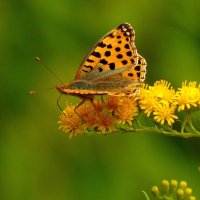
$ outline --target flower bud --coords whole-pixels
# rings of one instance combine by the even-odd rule
[[[192,193],[192,189],[190,188],[186,188],[185,190],[185,194],[188,196],[190,196]]]
[[[184,194],[184,190],[179,188],[177,191],[177,199],[179,200],[183,199]]]
[[[194,196],[190,196],[189,200],[196,200],[196,197]]]
[[[164,194],[168,194],[169,192],[169,185],[170,185],[168,180],[162,180],[162,191]]]
[[[171,180],[171,189],[170,187],[171,191],[172,192],[176,191],[178,185],[178,181],[176,180]]]
[[[187,182],[185,181],[181,181],[180,184],[180,188],[185,189],[187,186]]]
[[[159,195],[159,190],[157,186],[153,186],[151,190],[154,197],[158,197]]]

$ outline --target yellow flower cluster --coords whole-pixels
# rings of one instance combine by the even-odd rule
[[[152,193],[154,198],[158,200],[165,199],[170,199],[172,200],[179,199],[196,200],[196,197],[192,195],[192,190],[191,188],[187,186],[187,182],[185,181],[180,181],[179,184],[177,180],[173,180],[169,181],[167,180],[163,180],[160,187],[154,186],[152,188]]]
[[[183,111],[187,111],[195,108],[200,108],[200,86],[195,82],[191,82],[187,83],[186,81],[182,83],[182,87],[175,91],[172,87],[170,83],[164,80],[156,81],[152,87],[146,84],[142,85],[139,92],[136,97],[125,97],[109,96],[103,100],[94,100],[94,106],[91,102],[87,101],[76,109],[76,106],[67,104],[66,107],[60,117],[59,124],[60,129],[66,132],[70,133],[70,136],[74,136],[89,132],[99,132],[103,134],[107,132],[112,132],[116,130],[116,125],[120,125],[127,124],[131,126],[133,122],[134,117],[138,114],[139,110],[143,110],[147,117],[152,116],[154,120],[162,125],[166,125],[171,126],[178,120],[177,112]]]
[[[146,113],[148,117],[152,114],[154,116],[154,120],[162,124],[166,122],[170,126],[178,119],[177,115],[174,113],[178,110],[179,112],[182,111],[200,106],[200,85],[198,85],[198,87],[196,82],[191,82],[187,83],[186,81],[182,83],[182,87],[180,88],[176,91],[172,88],[170,83],[164,80],[159,81],[155,82],[153,86],[144,85],[141,89],[141,90],[138,96],[139,104],[140,109],[144,110],[144,113]]]
[[[176,107],[174,103],[175,94],[175,90],[171,87],[169,82],[163,80],[155,82],[153,86],[144,85],[141,89],[141,90],[138,96],[139,104],[140,108],[146,113],[148,117],[152,114],[153,114],[154,118],[154,120],[162,124],[166,122],[171,126],[175,121],[175,120],[179,118],[173,113],[175,113],[175,109]]]
[[[128,123],[126,124],[132,125],[133,117],[137,115],[138,109],[137,105],[134,98],[123,97],[109,96],[106,100],[100,101],[101,100],[94,101],[94,105],[88,101],[83,104],[75,111],[76,105],[67,105],[60,117],[59,123],[59,127],[62,131],[70,133],[70,137],[78,135],[85,132],[93,132],[91,131],[99,132],[103,134],[107,132],[112,132],[116,130],[116,124],[123,124]]]

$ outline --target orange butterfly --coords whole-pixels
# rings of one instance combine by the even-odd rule
[[[82,101],[75,109],[75,111],[82,104],[87,100],[89,100],[93,103],[94,95],[130,96],[134,96],[138,90],[138,88],[145,79],[146,69],[147,64],[144,58],[138,54],[135,44],[135,33],[131,25],[127,23],[123,23],[105,35],[95,46],[85,58],[81,64],[76,75],[75,80],[69,83],[57,86],[56,87],[59,92],[63,94],[68,94],[80,97]]]

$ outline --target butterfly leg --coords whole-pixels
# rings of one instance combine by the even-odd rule
[[[83,119],[78,112],[78,108],[87,100],[83,99],[74,109],[74,111],[80,118],[80,119],[84,121]]]
[[[98,114],[99,119],[100,119],[105,126],[106,126],[106,125],[99,112],[95,105],[94,100],[95,99],[88,99],[90,100],[92,104],[95,109],[95,110]]]
[[[103,95],[101,95],[101,100],[105,106],[105,102],[103,96]]]
[[[65,113],[62,109],[59,103],[59,102],[61,98],[62,94],[61,93],[57,100],[57,105],[60,110],[65,116],[66,117]]]
[[[90,101],[95,109],[96,112],[99,113],[98,109],[96,107],[93,99],[90,99]]]

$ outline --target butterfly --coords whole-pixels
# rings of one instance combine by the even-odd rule
[[[62,94],[68,94],[79,97],[82,99],[81,103],[74,109],[76,110],[80,106],[87,100],[89,100],[93,103],[94,96],[97,95],[125,96],[134,96],[137,92],[141,84],[145,80],[146,68],[147,64],[145,60],[142,56],[138,54],[135,44],[135,33],[133,29],[129,23],[123,23],[111,31],[101,38],[84,59],[79,68],[77,72],[74,80],[69,83],[56,86],[57,90]]]

